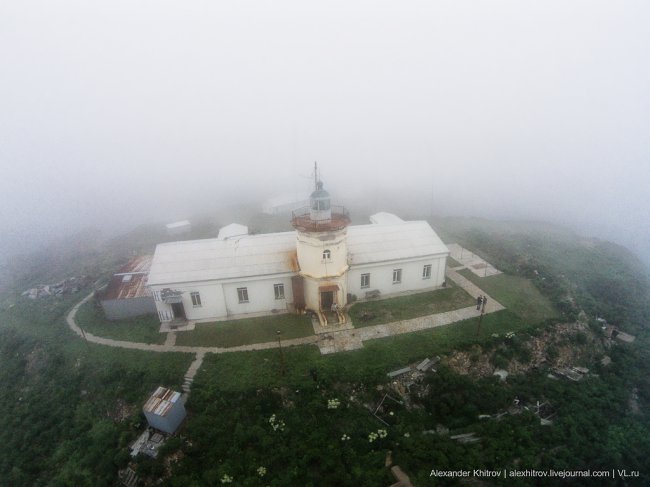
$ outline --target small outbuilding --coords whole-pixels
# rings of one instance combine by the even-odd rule
[[[235,223],[232,223],[228,225],[221,228],[218,233],[217,240],[221,241],[244,236],[248,235],[248,227],[244,225]]]
[[[166,433],[173,434],[186,416],[186,411],[181,397],[181,393],[162,387],[158,387],[143,407],[144,414],[150,426],[158,430]]]
[[[295,210],[308,204],[309,202],[309,197],[307,194],[293,193],[289,194],[285,193],[285,194],[276,195],[266,200],[263,204],[262,209],[263,213],[270,215],[274,215],[287,214]]]
[[[114,274],[106,287],[97,294],[107,319],[114,320],[129,318],[146,314],[156,313],[156,306],[151,292],[147,286],[148,275],[153,256],[147,255],[134,258],[122,267]]]
[[[179,235],[186,234],[191,232],[191,223],[187,219],[182,221],[175,222],[166,224],[166,228],[168,235]]]

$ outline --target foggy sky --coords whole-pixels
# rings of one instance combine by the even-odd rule
[[[172,221],[225,200],[247,199],[288,190],[307,190],[313,160],[319,160],[324,180],[336,195],[381,194],[427,195],[426,205],[439,214],[464,214],[500,218],[544,219],[574,225],[591,235],[618,240],[650,260],[650,4],[645,1],[428,1],[424,2],[192,1],[22,1],[0,2],[0,249],[14,249],[85,227],[115,228],[149,219]]]

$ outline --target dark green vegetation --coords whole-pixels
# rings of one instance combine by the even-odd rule
[[[219,485],[225,474],[234,478],[232,485],[390,485],[393,480],[384,465],[387,450],[417,486],[434,485],[429,469],[511,468],[640,470],[640,483],[648,483],[650,448],[650,357],[648,353],[648,279],[633,256],[610,244],[582,239],[554,228],[462,220],[443,220],[433,223],[447,241],[457,241],[510,274],[475,281],[509,309],[483,317],[478,337],[478,318],[427,331],[367,342],[362,350],[323,357],[313,345],[282,350],[287,373],[283,376],[279,350],[208,355],[192,387],[186,424],[157,461],[139,460],[133,465],[141,477],[168,485]],[[24,275],[16,275],[17,286],[3,295],[0,313],[0,373],[4,387],[0,405],[3,428],[0,434],[0,483],[11,485],[115,485],[118,470],[128,463],[126,446],[138,436],[142,402],[157,384],[178,388],[192,356],[124,351],[86,344],[66,329],[63,314],[89,290],[60,299],[47,297],[33,302],[17,295],[29,285],[83,273],[101,278],[127,249],[125,238],[98,248],[90,245],[68,259],[55,253]],[[481,361],[478,346],[495,348],[500,367],[515,359],[525,362],[527,334],[544,335],[553,321],[573,321],[584,308],[590,326],[546,350],[547,357],[557,356],[565,348],[587,347],[601,341],[595,316],[602,316],[638,337],[633,345],[614,344],[607,352],[613,363],[603,368],[596,354],[586,364],[597,374],[577,383],[547,379],[546,367],[499,382],[493,377],[474,379],[458,375],[445,365],[425,378],[409,409],[392,403],[383,413],[387,427],[369,413],[386,391],[386,372],[433,355],[449,356],[453,351],[465,351],[472,361]],[[479,420],[478,415],[506,411],[517,397],[524,404],[548,401],[556,414],[553,426],[542,426],[530,411],[503,417],[501,421]],[[463,445],[435,431],[440,424],[455,434],[474,432],[482,441]],[[385,428],[386,436],[369,442],[369,435]],[[328,409],[329,398],[341,401],[337,409]],[[132,235],[138,241],[146,248],[145,233]],[[517,331],[516,339],[503,339],[507,331]],[[599,485],[595,479],[571,484]],[[256,469],[267,469],[263,478]]]
[[[127,260],[133,248],[151,252],[151,241],[159,235],[144,228],[132,233],[127,240],[133,247],[125,245],[125,238],[101,244],[98,237],[90,232],[34,255],[16,259],[5,277],[12,285],[2,293],[0,300],[0,379],[4,389],[0,397],[0,416],[3,426],[0,430],[0,485],[23,486],[113,486],[116,481],[118,468],[123,468],[129,460],[127,445],[134,440],[144,423],[141,407],[148,396],[159,384],[179,389],[185,372],[193,357],[186,354],[156,354],[116,349],[87,344],[69,330],[65,322],[65,313],[92,290],[88,287],[75,294],[31,300],[20,296],[20,291],[40,283],[51,283],[75,275],[90,275],[92,280],[104,278]]]
[[[0,414],[3,424],[0,434],[0,469],[3,485],[108,486],[114,484],[118,467],[124,467],[128,460],[127,446],[137,433],[143,420],[140,410],[143,401],[160,384],[178,388],[192,357],[184,354],[152,354],[88,345],[68,330],[64,323],[63,314],[81,295],[59,300],[49,298],[34,302],[21,302],[0,314],[0,379],[4,390],[0,397]]]
[[[350,310],[350,315],[355,327],[362,327],[408,319],[431,314],[449,311],[469,306],[475,303],[474,298],[470,297],[462,288],[451,285],[447,288],[434,291],[360,303],[355,303]]]
[[[197,324],[195,330],[187,332],[178,333],[176,343],[180,345],[231,347],[242,345],[275,341],[278,339],[276,332],[280,331],[282,340],[308,336],[314,334],[309,315],[280,314],[266,317],[249,318],[243,319],[209,323]]]
[[[100,304],[96,301],[92,299],[79,308],[76,316],[76,320],[83,330],[97,336],[129,341],[157,344],[163,344],[167,335],[159,332],[160,326],[160,322],[156,315],[145,315],[133,318],[111,321],[106,319]]]

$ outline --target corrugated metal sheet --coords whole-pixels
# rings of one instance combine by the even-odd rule
[[[297,271],[292,259],[296,249],[296,232],[284,232],[271,234],[249,235],[231,240],[210,239],[159,244],[156,249],[148,279],[149,285],[164,285],[187,282],[217,280],[289,273]],[[348,252],[351,265],[413,258],[446,253],[449,251],[426,221],[415,221],[389,225],[375,224],[348,227]]]
[[[165,416],[180,398],[181,394],[179,393],[163,387],[158,387],[143,407],[143,411],[155,414],[159,416]]]
[[[145,255],[133,259],[128,263],[122,267],[113,275],[106,288],[100,295],[100,300],[126,299],[152,296],[149,290],[146,286],[148,282],[147,279],[153,256]]]

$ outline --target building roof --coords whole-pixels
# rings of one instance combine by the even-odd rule
[[[285,207],[296,208],[305,205],[309,199],[309,194],[294,193],[292,194],[282,194],[274,196],[266,200],[263,205],[263,211],[267,213],[271,212],[274,209]]]
[[[190,226],[191,225],[190,221],[186,220],[182,220],[184,221],[179,221],[167,224],[166,223],[166,228],[168,229],[172,229],[181,227]]]
[[[396,224],[405,222],[401,218],[391,213],[384,212],[380,212],[370,216],[370,222],[374,224]]]
[[[404,259],[410,259],[440,254],[448,254],[449,250],[426,221],[402,221],[401,223],[391,224],[373,224],[353,226],[349,227],[347,240],[349,260],[351,265],[365,264]]]
[[[218,233],[217,240],[225,240],[233,237],[240,236],[248,234],[248,228],[247,226],[235,223],[232,223],[228,225],[221,228]]]
[[[182,394],[163,387],[158,387],[157,389],[148,400],[143,407],[143,411],[146,412],[152,413],[159,416],[166,416],[168,413],[179,400]]]
[[[134,258],[118,270],[111,278],[107,286],[100,294],[100,300],[126,299],[143,297],[151,295],[150,290],[146,287],[148,274],[152,260],[152,256],[147,255]]]
[[[247,235],[226,240],[210,239],[166,243],[157,245],[149,276],[149,285],[228,279],[278,274],[295,271],[295,265],[291,265],[296,253],[296,234],[291,232],[269,234]]]
[[[247,235],[226,240],[210,239],[164,243],[157,246],[148,279],[149,285],[163,285],[177,283],[243,278],[296,272],[296,232],[284,232],[268,234]],[[448,249],[425,220],[392,224],[373,224],[348,227],[348,254],[352,265],[422,257],[444,253],[448,253]]]

